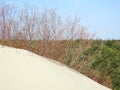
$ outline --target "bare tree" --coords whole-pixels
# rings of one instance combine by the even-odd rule
[[[3,3],[0,8],[0,22],[1,36],[2,39],[12,39],[12,32],[13,34],[12,30],[14,29],[15,21],[15,16],[16,12],[15,7],[13,4],[7,4]]]
[[[18,9],[16,10],[14,6],[11,4],[2,4],[0,8],[0,39],[1,37],[4,41],[6,39],[11,40],[15,40],[17,39],[18,41],[21,40],[29,41],[28,45],[27,45],[30,50],[33,47],[35,43],[34,42],[35,40],[39,41],[39,43],[38,47],[43,47],[38,49],[39,52],[42,52],[42,54],[49,53],[53,55],[55,55],[55,53],[56,41],[61,40],[71,40],[70,43],[68,43],[68,47],[73,44],[72,43],[71,41],[78,40],[76,39],[84,41],[90,39],[91,39],[91,35],[87,30],[86,26],[81,25],[80,20],[80,18],[76,17],[73,18],[69,17],[65,19],[62,18],[56,11],[56,9],[44,9],[44,10],[40,12],[39,10],[34,7],[30,7],[26,6],[19,10]],[[86,46],[89,47],[90,44],[91,46],[90,42],[87,42]]]

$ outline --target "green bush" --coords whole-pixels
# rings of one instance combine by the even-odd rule
[[[112,75],[112,82],[113,86],[112,84],[113,90],[120,90],[120,68],[116,68],[118,69],[115,69]]]
[[[118,42],[116,41],[118,40],[108,40],[105,42],[105,46],[106,45],[111,48],[114,49],[119,50],[120,52],[120,46]]]
[[[96,55],[95,59],[96,57],[96,59],[92,66],[93,68],[101,71],[104,76],[110,76],[112,78],[112,82],[113,90],[120,90],[120,53],[117,49],[116,51],[112,46],[112,48],[108,46],[104,45],[99,47],[99,53],[100,51],[99,55]]]

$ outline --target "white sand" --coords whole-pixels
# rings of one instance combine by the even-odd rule
[[[4,47],[4,48],[0,46],[0,90],[111,90],[99,84],[85,76],[74,71],[63,65],[57,64],[42,57],[36,55],[30,52],[24,50],[12,48]]]

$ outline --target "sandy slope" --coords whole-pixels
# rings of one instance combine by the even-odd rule
[[[75,72],[67,67],[63,65],[57,64],[42,57],[36,55],[27,51],[13,48],[4,47],[4,48],[0,46],[0,90],[111,90],[97,83],[83,75]]]

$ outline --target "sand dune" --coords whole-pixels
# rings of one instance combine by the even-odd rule
[[[8,47],[4,47],[0,46],[0,90],[110,90],[110,89],[99,84],[85,76],[72,70],[65,66],[61,64],[54,63],[53,61],[47,59],[34,54],[30,52],[25,50],[12,48]]]

